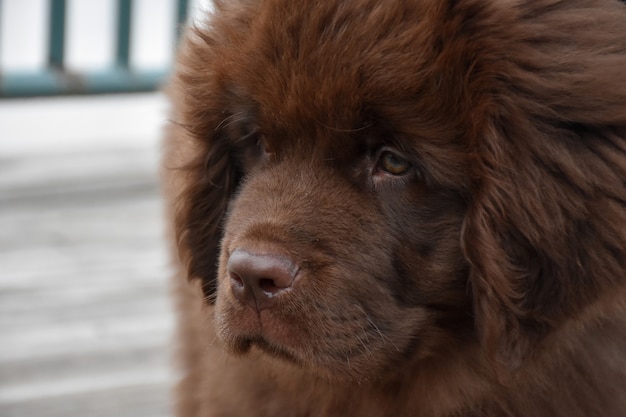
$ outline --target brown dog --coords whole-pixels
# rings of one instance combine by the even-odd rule
[[[389,416],[498,416],[539,417],[626,416],[626,6],[614,0],[324,0],[224,0],[204,25],[188,32],[170,92],[174,105],[166,152],[165,187],[181,265],[176,279],[183,377],[177,396],[179,416]]]

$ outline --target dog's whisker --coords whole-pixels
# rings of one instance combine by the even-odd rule
[[[383,343],[383,345],[387,343],[388,343],[392,344],[397,351],[400,351],[398,347],[387,337],[384,335],[378,326],[369,315],[365,310],[363,307],[358,304],[354,304],[354,306],[358,308],[362,313],[367,321],[380,337]]]
[[[215,127],[215,131],[219,131],[222,128],[230,126],[233,123],[240,122],[238,121],[246,120],[245,113],[243,112],[237,112],[228,116],[221,120],[219,124]]]
[[[239,118],[230,120],[222,125],[222,128],[226,128],[232,125],[243,121],[248,120],[248,117],[241,117]]]
[[[363,349],[363,351],[367,353],[369,357],[374,357],[372,350],[369,348],[368,344],[363,341],[356,333],[355,336],[355,337],[360,344]],[[366,336],[367,338],[367,332],[364,330],[366,329],[362,329]]]

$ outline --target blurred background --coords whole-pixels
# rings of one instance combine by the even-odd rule
[[[171,416],[170,390],[175,378],[169,351],[173,322],[168,290],[169,269],[158,183],[160,132],[167,119],[167,103],[160,89],[171,70],[177,37],[183,23],[198,19],[210,8],[209,1],[152,0],[0,0],[0,416]]]

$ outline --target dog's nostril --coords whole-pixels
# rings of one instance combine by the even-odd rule
[[[275,298],[286,290],[290,288],[298,271],[294,263],[287,257],[271,254],[257,254],[241,249],[236,249],[229,257],[227,268],[231,283],[231,291],[238,300],[258,310],[272,307]]]
[[[273,280],[267,278],[263,278],[259,280],[259,287],[270,296],[272,296],[277,293],[281,291],[281,287],[277,286]]]
[[[231,283],[233,286],[240,287],[244,287],[244,283],[242,279],[236,274],[231,272],[230,275]]]

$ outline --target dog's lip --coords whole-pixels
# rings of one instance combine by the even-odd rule
[[[256,347],[262,351],[274,357],[286,360],[293,363],[302,364],[302,360],[285,346],[275,343],[272,341],[261,335],[255,336],[242,336],[235,338],[232,347],[235,353],[242,354],[248,353],[252,347]]]

